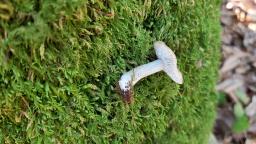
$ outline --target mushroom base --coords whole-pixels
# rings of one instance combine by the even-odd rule
[[[125,103],[130,104],[133,102],[133,91],[131,90],[123,90],[125,91],[121,91],[122,98]]]
[[[116,88],[115,88],[117,92],[121,97],[124,103],[131,104],[132,103],[134,98],[133,97],[133,89],[131,85],[130,85],[128,89],[122,90],[120,87],[119,83],[117,83],[116,86]]]

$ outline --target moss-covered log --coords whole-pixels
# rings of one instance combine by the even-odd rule
[[[197,144],[206,142],[212,127],[214,112],[215,100],[214,87],[219,56],[219,36],[218,7],[219,1],[204,0],[73,0],[2,0],[0,4],[0,143],[116,143],[193,143]],[[138,83],[134,89],[135,103],[128,106],[124,104],[115,89],[117,83],[122,73],[136,66],[146,63],[155,59],[155,54],[152,46],[155,40],[162,40],[175,51],[178,58],[178,64],[184,76],[184,85],[178,86],[163,73],[159,73],[151,76]]]

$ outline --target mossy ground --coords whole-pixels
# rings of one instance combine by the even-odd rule
[[[186,0],[182,1],[172,0],[121,0],[117,1],[109,0],[104,1],[96,0],[14,0],[8,1],[3,0],[0,4],[6,7],[0,7],[0,45],[0,143],[151,143],[180,143],[202,144],[206,142],[212,127],[216,99],[214,89],[219,57],[219,34],[218,9],[219,1],[203,0]],[[135,103],[129,106],[125,105],[115,90],[116,84],[122,73],[132,68],[156,59],[152,45],[155,40],[161,40],[167,43],[175,52],[178,58],[178,64],[184,76],[184,85],[178,86],[163,73],[159,73],[151,76],[138,83],[134,89],[135,95]]]

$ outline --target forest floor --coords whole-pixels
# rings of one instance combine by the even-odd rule
[[[141,1],[135,0],[59,0],[55,1],[43,0],[0,0],[0,143],[136,143],[164,143],[181,144],[185,143],[200,144],[207,143],[208,134],[212,127],[215,115],[216,97],[214,89],[216,81],[220,55],[219,48],[219,0],[215,1],[211,0],[184,1],[170,0],[145,0]],[[184,85],[177,85],[163,72],[155,74],[139,82],[133,89],[134,103],[130,105],[124,104],[115,86],[123,73],[133,68],[147,63],[156,59],[155,53],[153,49],[153,42],[158,40],[164,41],[175,53],[178,59],[178,66],[184,77]]]
[[[219,101],[217,111],[217,116],[214,129],[214,136],[215,134],[217,144],[256,144],[256,72],[256,20],[255,22],[256,14],[256,1],[252,0],[224,0],[221,9],[222,40],[222,63],[219,72],[220,78],[216,89],[218,90]]]

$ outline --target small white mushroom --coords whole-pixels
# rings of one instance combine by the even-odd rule
[[[122,75],[120,80],[119,81],[119,87],[121,91],[121,93],[125,102],[130,103],[132,102],[132,89],[135,84],[141,79],[148,76],[163,70],[172,80],[179,84],[183,84],[183,79],[182,75],[177,66],[177,61],[176,57],[174,53],[165,43],[161,41],[158,41],[154,43],[154,48],[158,59],[152,62],[137,67],[127,72]]]

